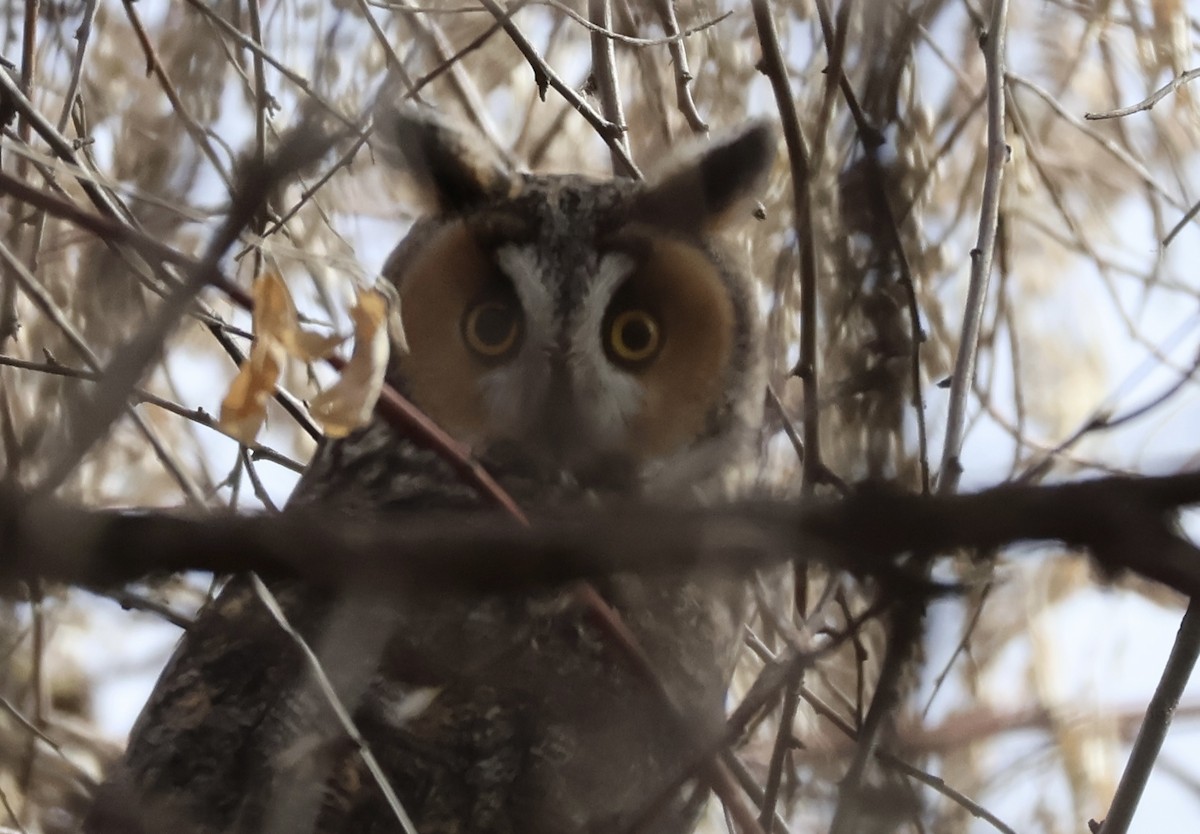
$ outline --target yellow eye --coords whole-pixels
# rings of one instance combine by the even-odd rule
[[[501,300],[486,300],[475,304],[468,310],[463,320],[463,337],[468,347],[479,356],[488,360],[502,359],[514,352],[520,341],[522,326],[520,313],[515,304]]]
[[[644,310],[632,309],[621,312],[614,317],[609,327],[607,347],[611,358],[617,363],[627,365],[640,365],[654,358],[661,346],[662,341],[660,328],[654,316]]]

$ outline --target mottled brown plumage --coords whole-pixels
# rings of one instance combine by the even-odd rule
[[[730,468],[743,461],[754,435],[761,400],[754,290],[710,238],[759,181],[770,160],[770,132],[759,125],[694,153],[650,185],[509,173],[464,135],[424,113],[406,110],[380,118],[380,128],[438,203],[438,212],[417,224],[385,269],[398,288],[411,352],[395,361],[389,380],[470,446],[532,515],[569,512],[577,502],[618,499],[712,500],[725,492]],[[623,830],[687,767],[718,726],[743,614],[745,591],[731,580],[689,576],[648,579],[621,575],[596,586],[641,643],[690,729],[684,732],[656,692],[571,588],[508,596],[433,596],[417,588],[391,596],[351,583],[337,597],[286,580],[269,586],[290,622],[307,642],[376,758],[403,811],[420,834],[561,834]],[[355,744],[338,721],[301,648],[273,617],[250,577],[237,577],[187,632],[133,730],[126,755],[101,791],[85,830],[92,832],[397,832],[405,829]],[[434,454],[379,423],[320,449],[292,499],[289,511],[348,514],[362,520],[435,508],[482,512],[480,499]],[[690,830],[705,792],[695,784],[655,810],[649,830],[671,834]]]

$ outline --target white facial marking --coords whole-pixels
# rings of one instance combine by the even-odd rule
[[[637,265],[632,257],[623,253],[610,253],[601,258],[590,288],[584,297],[572,328],[568,361],[574,394],[581,403],[581,417],[587,420],[590,435],[600,448],[610,448],[620,445],[625,438],[630,422],[641,407],[643,392],[641,384],[635,377],[613,365],[604,350],[602,330],[605,316],[616,292]]]
[[[619,448],[625,443],[631,422],[642,406],[643,388],[637,377],[611,364],[603,345],[603,323],[614,294],[637,266],[633,258],[623,253],[609,253],[599,258],[598,267],[572,319],[566,322],[569,392],[578,454],[585,456]],[[550,394],[551,356],[560,349],[559,336],[563,323],[559,321],[552,290],[557,282],[546,273],[550,268],[533,245],[511,244],[496,249],[496,263],[513,285],[525,315],[524,342],[514,359],[481,375],[479,379],[494,435],[536,444],[548,428],[540,423],[546,418],[546,399]]]

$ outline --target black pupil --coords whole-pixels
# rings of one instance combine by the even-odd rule
[[[513,316],[512,311],[508,306],[498,303],[488,303],[480,308],[474,322],[475,336],[483,345],[496,346],[502,344],[509,338],[513,324]]]
[[[621,338],[625,349],[632,353],[640,353],[650,346],[653,336],[649,323],[643,318],[632,318],[624,323],[621,330]]]

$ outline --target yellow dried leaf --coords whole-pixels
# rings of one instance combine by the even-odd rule
[[[249,356],[243,363],[223,400],[218,425],[225,432],[244,443],[253,443],[265,420],[267,403],[274,394],[284,362],[289,355],[305,361],[313,361],[327,356],[344,338],[337,336],[325,336],[304,330],[300,325],[295,304],[281,276],[274,272],[268,272],[256,280],[253,291],[254,307],[252,320],[255,340]]]
[[[249,356],[242,364],[222,403],[218,425],[221,430],[245,444],[253,444],[266,417],[267,402],[273,394],[280,375],[285,354],[281,346],[271,338],[262,338],[256,341]]]
[[[356,306],[349,311],[354,327],[355,342],[352,355],[335,384],[314,399],[309,410],[329,437],[343,437],[369,421],[382,389],[389,359],[388,321],[390,304],[384,294],[374,290],[358,292]]]
[[[254,286],[253,328],[256,339],[272,338],[282,345],[289,355],[307,362],[326,357],[343,341],[343,337],[334,335],[326,336],[304,330],[300,325],[296,307],[288,289],[281,276],[275,272],[268,272],[259,277]]]

